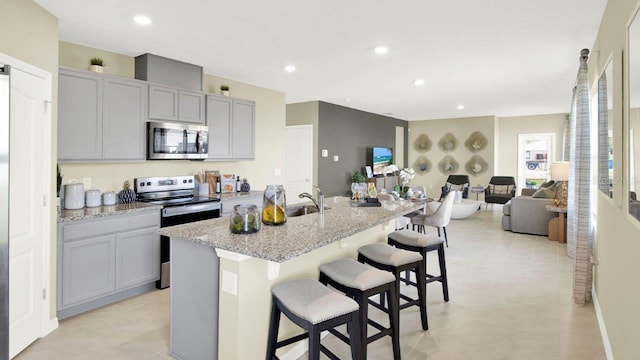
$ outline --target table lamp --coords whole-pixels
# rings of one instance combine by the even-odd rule
[[[551,179],[557,182],[562,182],[561,190],[556,198],[559,202],[555,205],[565,207],[567,206],[567,185],[569,178],[570,167],[568,162],[562,162],[556,162],[552,163],[550,168],[551,174]]]

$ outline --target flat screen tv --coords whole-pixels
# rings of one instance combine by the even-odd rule
[[[387,147],[372,147],[372,160],[373,172],[374,176],[377,175],[385,175],[385,167],[386,167],[392,164],[392,149]]]

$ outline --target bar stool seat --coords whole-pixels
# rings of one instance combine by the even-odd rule
[[[399,340],[397,296],[395,285],[395,277],[389,272],[377,269],[369,265],[358,262],[353,259],[341,259],[319,266],[320,274],[320,282],[333,287],[355,300],[359,305],[359,318],[361,334],[363,359],[366,359],[367,349],[367,344],[386,336],[391,336],[394,359],[400,360],[400,351]],[[390,305],[389,309],[377,307],[389,315],[389,327],[386,328],[377,322],[368,318],[369,297],[379,294],[383,296],[386,292]],[[380,331],[376,334],[368,337],[368,323]],[[335,329],[328,330],[345,342],[350,341]],[[371,305],[375,306],[379,304],[372,302]]]
[[[348,323],[352,355],[352,359],[361,359],[360,330],[358,320],[358,313],[359,305],[355,301],[324,286],[314,279],[300,279],[276,285],[272,290],[272,308],[266,359],[269,360],[276,359],[276,349],[307,338],[309,339],[309,359],[319,359],[320,351],[330,356],[336,356],[320,344],[320,332]],[[290,320],[308,332],[281,341],[277,341],[280,318],[281,313],[285,314]]]
[[[444,301],[449,302],[448,282],[444,250],[445,240],[435,235],[427,235],[419,233],[415,231],[407,230],[393,231],[388,236],[388,244],[404,250],[420,253],[424,260],[426,280],[427,284],[438,280],[442,285]],[[427,259],[426,254],[437,249],[440,272],[439,276],[428,274],[426,269]],[[411,284],[408,272],[402,281],[408,284]]]
[[[423,330],[428,330],[428,326],[426,306],[426,278],[423,257],[418,253],[404,250],[382,243],[375,243],[363,246],[358,249],[358,261],[368,264],[379,269],[391,272],[395,278],[395,286],[398,293],[397,302],[400,310],[413,306],[417,306],[420,310],[422,325]],[[416,273],[417,282],[411,285],[417,286],[418,298],[414,299],[401,293],[400,290],[401,273],[404,271],[412,271]],[[399,300],[401,298],[407,302],[400,305]],[[384,299],[381,295],[381,306],[384,306]]]

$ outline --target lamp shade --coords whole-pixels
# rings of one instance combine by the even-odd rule
[[[551,164],[550,172],[551,170],[551,179],[557,181],[568,181],[569,179],[569,175],[570,169],[569,162],[555,162]]]

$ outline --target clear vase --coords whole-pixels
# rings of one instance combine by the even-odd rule
[[[263,201],[262,222],[267,225],[281,225],[287,222],[286,211],[286,194],[283,185],[268,185],[264,192]]]

